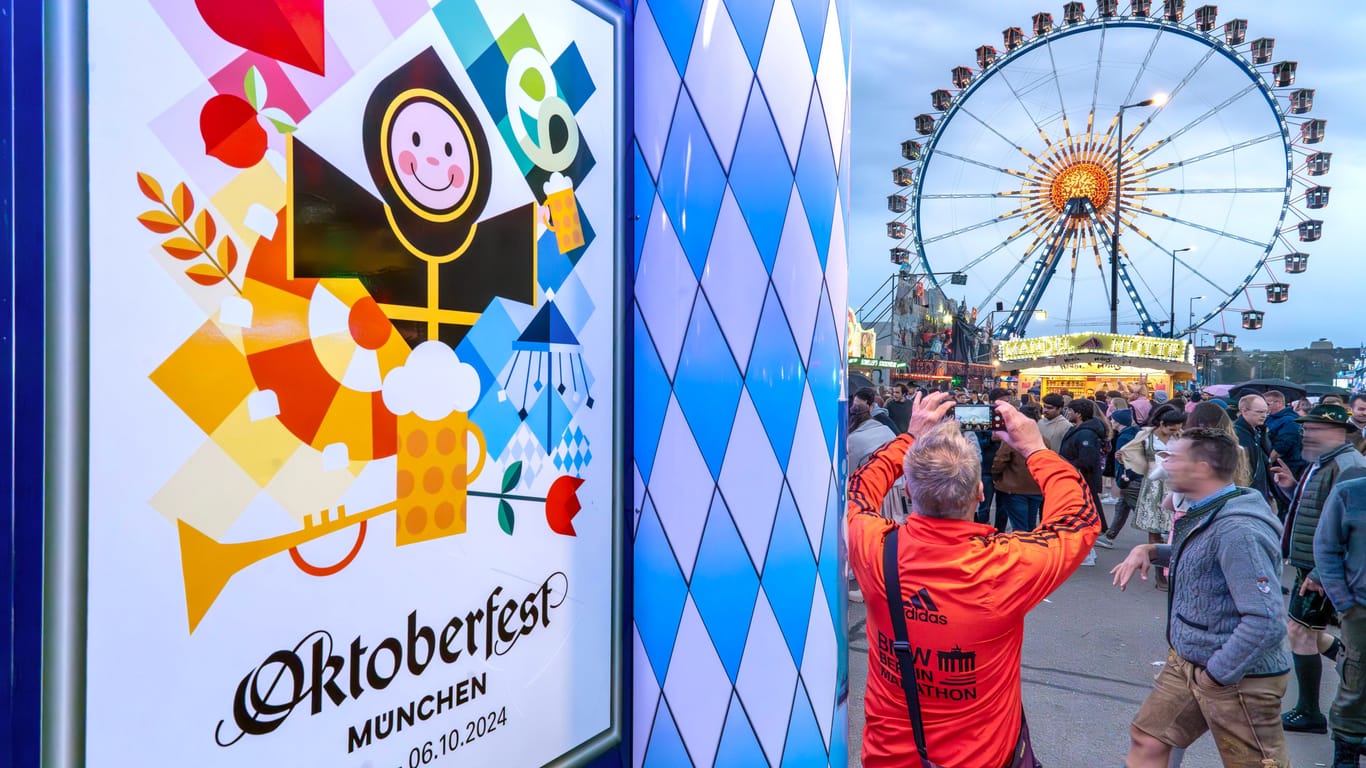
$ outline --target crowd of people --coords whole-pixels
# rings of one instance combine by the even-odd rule
[[[1082,566],[1095,565],[1095,547],[1111,548],[1126,524],[1147,536],[1111,573],[1121,590],[1140,579],[1168,592],[1168,660],[1131,725],[1127,766],[1179,766],[1183,750],[1208,730],[1227,766],[1289,766],[1284,732],[1332,733],[1335,767],[1355,766],[1366,751],[1366,417],[1366,393],[1312,404],[1273,390],[1229,401],[1192,394],[1170,398],[1143,389],[1038,396],[999,388],[982,393],[911,391],[903,385],[889,390],[859,389],[850,401],[848,534],[854,598],[866,601],[869,668],[863,760],[869,767],[912,764],[917,753],[923,766],[1036,766],[1020,695],[1020,656],[1025,614]],[[956,406],[983,403],[1002,416],[1004,430],[964,430],[953,417]],[[1339,663],[1341,684],[1327,715],[1320,701],[1323,657]],[[971,674],[934,677],[969,657]],[[1282,703],[1294,674],[1298,698],[1287,710]]]

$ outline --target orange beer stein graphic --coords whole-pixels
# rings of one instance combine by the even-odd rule
[[[485,440],[481,430],[470,421],[466,413],[457,411],[438,421],[428,421],[414,414],[398,417],[399,442],[398,448],[396,544],[402,545],[464,533],[466,529],[466,503],[468,486],[482,471],[486,459]],[[467,435],[473,435],[478,443],[478,453],[471,468],[468,453]]]
[[[548,216],[543,216],[543,221],[547,229],[555,233],[560,252],[566,254],[586,244],[572,182],[569,178],[560,173],[554,173],[544,186]]]

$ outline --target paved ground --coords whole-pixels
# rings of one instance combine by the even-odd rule
[[[1110,585],[1109,569],[1123,559],[1130,547],[1143,541],[1140,533],[1126,529],[1115,550],[1098,550],[1098,567],[1083,568],[1029,615],[1024,646],[1023,693],[1037,755],[1048,768],[1122,766],[1128,743],[1128,724],[1148,692],[1158,668],[1153,663],[1165,659],[1165,595],[1143,582],[1122,593]],[[863,698],[867,669],[863,603],[851,603],[849,615],[851,764],[857,766],[863,722]],[[1330,765],[1332,749],[1328,736],[1289,734],[1293,765],[1302,768]],[[1221,764],[1211,738],[1206,735],[1187,752],[1184,768],[1218,768]],[[1330,702],[1338,681],[1334,666],[1326,663],[1322,691],[1323,704]],[[1293,675],[1286,702],[1293,703],[1296,696]]]

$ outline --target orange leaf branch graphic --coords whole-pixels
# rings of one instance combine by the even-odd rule
[[[196,218],[193,196],[184,182],[177,184],[172,193],[170,201],[165,200],[160,183],[148,174],[139,172],[137,176],[138,186],[145,196],[161,205],[164,210],[149,210],[140,215],[138,220],[144,227],[157,234],[169,234],[178,230],[184,235],[168,238],[161,246],[173,258],[183,261],[193,261],[202,257],[206,261],[187,266],[185,276],[199,285],[212,286],[226,280],[239,294],[243,291],[230,275],[238,262],[238,251],[231,239],[225,236],[218,243],[215,256],[214,243],[218,235],[218,225],[207,209],[200,211]]]

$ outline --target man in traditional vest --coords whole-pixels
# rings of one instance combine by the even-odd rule
[[[1296,570],[1296,578],[1290,594],[1288,632],[1299,693],[1298,703],[1282,717],[1285,731],[1327,733],[1327,722],[1319,706],[1322,666],[1321,654],[1335,660],[1342,645],[1324,630],[1334,615],[1334,608],[1319,582],[1314,555],[1314,541],[1320,517],[1330,493],[1339,482],[1366,475],[1366,457],[1354,449],[1355,427],[1351,424],[1348,411],[1342,405],[1319,405],[1296,421],[1303,426],[1302,455],[1309,463],[1298,481],[1289,467],[1279,459],[1272,469],[1273,479],[1291,498],[1281,550]]]

